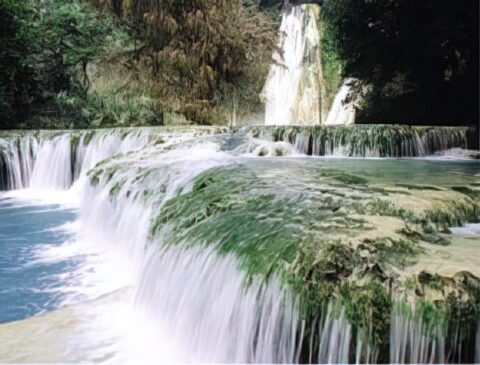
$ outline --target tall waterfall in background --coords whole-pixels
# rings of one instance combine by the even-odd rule
[[[326,117],[326,106],[322,102],[322,95],[324,95],[320,42],[320,35],[318,27],[318,22],[320,11],[320,6],[312,4],[297,6],[289,6],[284,12],[280,30],[280,39],[276,50],[273,56],[273,61],[264,90],[265,106],[265,125],[286,125],[295,124],[316,125],[321,124]]]
[[[318,26],[321,8],[315,4],[306,4],[298,6],[288,6],[284,12],[279,33],[279,41],[273,56],[273,60],[263,94],[265,101],[265,125],[346,125],[354,123],[355,115],[354,103],[345,101],[351,89],[350,84],[352,79],[346,79],[340,87],[331,106],[327,102],[325,83],[323,69],[320,30]]]

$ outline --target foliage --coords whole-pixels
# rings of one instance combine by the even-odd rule
[[[2,46],[0,49],[0,113],[2,117],[7,123],[15,118],[19,110],[19,106],[26,97],[26,96],[35,92],[35,85],[28,82],[33,73],[22,61],[23,56],[28,53],[29,43],[25,33],[28,20],[32,17],[33,5],[32,1],[19,2],[12,0],[3,0],[0,4],[0,38]]]
[[[389,333],[392,308],[398,288],[404,288],[403,278],[397,274],[421,259],[420,255],[430,253],[423,224],[431,214],[428,210],[423,214],[404,209],[388,200],[388,189],[384,189],[385,195],[380,198],[372,191],[378,176],[373,179],[368,171],[363,171],[360,176],[350,174],[350,170],[324,168],[303,173],[293,165],[289,165],[289,176],[296,176],[295,181],[289,180],[289,188],[285,190],[284,164],[274,165],[269,160],[268,167],[250,164],[222,167],[207,171],[196,178],[191,190],[163,203],[151,225],[151,238],[168,245],[212,245],[219,255],[235,255],[240,270],[246,274],[246,285],[257,279],[267,281],[272,277],[279,277],[299,296],[302,318],[306,323],[304,336],[318,343],[317,332],[310,329],[318,327],[325,315],[325,309],[330,302],[339,307],[332,314],[338,316],[343,312],[352,326],[353,336],[362,336],[382,362],[388,361]],[[477,297],[478,279],[465,273],[465,288],[456,279],[455,286],[468,299],[464,300],[461,293],[448,303],[446,295],[441,301],[436,297],[435,305],[457,311],[456,306],[467,308],[453,317],[456,321],[474,316],[477,307],[472,306]],[[385,236],[374,237],[374,233],[359,238],[358,234],[369,230],[363,218],[377,216],[377,224],[382,225],[383,217],[397,217],[403,226],[402,230],[393,229]],[[431,303],[423,287],[425,272],[415,277],[411,297]],[[446,315],[425,306],[420,319],[432,325]],[[456,204],[442,206],[446,215],[456,211]],[[466,334],[474,332],[477,321],[470,321],[474,324],[464,330]],[[443,218],[432,217],[432,222],[442,224]],[[475,202],[468,200],[471,210],[476,208]],[[468,338],[464,336],[461,343],[468,343]],[[442,198],[442,190],[434,190]],[[428,190],[432,187],[416,188]]]
[[[429,0],[425,1],[407,0],[390,1],[384,0],[370,1],[337,0],[325,2],[326,17],[334,40],[334,45],[345,64],[344,74],[359,79],[361,83],[358,89],[366,95],[359,118],[362,122],[375,123],[389,122],[470,124],[478,119],[478,2],[443,0]]]
[[[230,115],[239,111],[250,112],[261,107],[259,95],[268,69],[276,29],[276,25],[259,11],[259,2],[255,0],[247,1],[200,0],[188,2],[181,2],[173,0],[142,0],[134,2],[122,1],[120,13],[126,18],[130,20],[143,44],[138,59],[150,69],[154,85],[153,94],[157,108],[161,113],[172,112],[183,114],[187,119],[200,124],[224,123]],[[106,3],[112,10],[116,5],[111,1]],[[96,6],[100,6],[106,2],[94,1]]]
[[[2,26],[1,39],[3,44],[0,55],[0,76],[2,88],[0,95],[1,114],[7,116],[2,127],[22,126],[25,119],[36,112],[48,116],[57,116],[61,110],[62,94],[67,93],[81,99],[85,99],[90,86],[87,70],[87,66],[101,51],[109,34],[111,34],[115,26],[113,19],[95,11],[88,5],[80,1],[54,0],[30,0],[26,1],[2,0],[0,7],[0,15]],[[68,108],[64,111],[70,112]]]
[[[332,104],[342,80],[342,63],[337,53],[335,46],[335,40],[328,24],[327,14],[323,11],[321,11],[318,27],[319,27],[321,40],[321,52],[323,72],[323,77],[325,84],[326,93],[325,97],[326,97],[325,103],[330,106]]]

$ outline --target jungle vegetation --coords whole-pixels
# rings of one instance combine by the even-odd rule
[[[23,0],[0,0],[0,128],[59,128],[122,125],[157,125],[173,123],[222,124],[261,113],[263,106],[260,96],[275,45],[283,0]],[[337,74],[358,79],[353,97],[357,100],[359,123],[445,124],[456,125],[474,124],[478,119],[478,1],[428,0],[420,2],[413,0],[324,0],[321,31],[326,59],[326,74]],[[328,83],[333,89],[336,83]]]
[[[327,0],[324,4],[324,12],[331,37],[330,46],[334,48],[343,63],[343,74],[358,79],[357,92],[360,96],[358,122],[367,123],[386,123],[441,124],[476,124],[479,117],[479,72],[479,1],[459,0],[398,0],[394,1],[382,0]]]
[[[110,0],[28,0],[20,2],[13,0],[0,0],[1,45],[0,56],[0,112],[3,128],[22,127],[81,127],[115,125],[164,124],[168,118],[185,119],[198,124],[210,124],[215,121],[224,121],[233,113],[249,113],[261,108],[260,94],[266,75],[278,27],[272,12],[255,0],[240,1],[206,0],[185,2],[173,0]]]

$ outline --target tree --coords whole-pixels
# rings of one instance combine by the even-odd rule
[[[360,79],[363,91],[367,90],[359,117],[362,122],[378,123],[391,122],[416,123],[473,124],[478,118],[478,2],[465,0],[458,1],[450,0],[326,0],[325,5],[326,18],[334,39],[333,46],[345,63],[344,75]]]
[[[259,10],[260,0],[197,0],[189,1],[167,0],[138,0],[136,1],[123,1],[121,13],[132,22],[142,44],[142,61],[150,67],[155,84],[155,95],[159,110],[177,112],[185,115],[191,121],[202,124],[209,124],[225,117],[226,104],[244,104],[247,110],[252,104],[260,104],[259,96],[267,72],[276,33],[276,25]],[[91,0],[99,7],[113,8],[114,1]]]
[[[143,31],[146,42],[151,51],[150,60],[157,82],[157,90],[165,108],[173,108],[185,114],[189,119],[202,124],[209,123],[218,116],[213,115],[215,106],[219,104],[221,91],[238,82],[246,74],[253,63],[262,60],[262,53],[258,52],[259,46],[268,42],[263,31],[266,25],[258,19],[248,18],[241,0],[199,0],[187,2],[172,0],[150,0],[140,1],[135,10],[135,19],[144,18]],[[256,75],[255,79],[245,80],[260,91],[261,85],[257,85],[261,75]]]
[[[13,127],[34,113],[38,113],[55,104],[56,96],[63,92],[72,93],[84,98],[89,86],[89,82],[86,71],[87,66],[99,53],[104,43],[105,38],[112,28],[112,24],[108,17],[101,15],[84,2],[63,0],[29,0],[25,1],[1,0],[0,7],[1,32],[0,67],[0,112],[4,119],[2,127]]]
[[[3,45],[0,48],[0,114],[2,117],[4,127],[13,127],[13,121],[19,118],[21,113],[21,107],[29,101],[31,95],[36,94],[38,91],[35,83],[29,83],[29,80],[34,76],[34,71],[27,65],[23,63],[23,58],[31,52],[29,40],[24,30],[29,21],[33,18],[33,5],[32,1],[19,2],[14,0],[3,0],[0,4],[0,43]],[[32,28],[32,34],[36,31]]]

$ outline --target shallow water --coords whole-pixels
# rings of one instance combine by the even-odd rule
[[[76,219],[76,213],[74,209],[64,208],[58,205],[38,205],[20,201],[0,195],[0,261],[0,323],[23,319],[59,307],[62,303],[82,300],[82,295],[77,296],[65,288],[66,283],[72,284],[73,278],[71,277],[82,262],[82,256],[70,257],[54,257],[47,254],[74,238],[69,225]]]
[[[294,297],[284,303],[274,279],[268,285],[254,284],[248,291],[243,287],[244,276],[236,256],[219,256],[214,248],[206,248],[196,242],[184,242],[178,247],[168,247],[161,239],[150,242],[149,233],[151,221],[168,199],[190,192],[197,177],[211,169],[229,170],[233,176],[231,187],[242,189],[240,197],[275,197],[264,200],[252,216],[250,230],[246,235],[261,237],[263,223],[275,222],[276,227],[287,227],[287,234],[311,219],[313,229],[322,229],[322,200],[328,193],[324,188],[329,185],[352,190],[365,183],[412,190],[428,187],[436,189],[479,185],[480,163],[473,161],[350,159],[316,158],[302,156],[294,152],[294,146],[280,146],[287,157],[258,157],[258,143],[245,147],[246,136],[226,135],[191,140],[186,143],[155,145],[111,159],[94,170],[100,174],[97,184],[89,184],[86,169],[79,173],[77,184],[62,192],[23,190],[1,194],[0,202],[0,323],[8,323],[0,326],[0,359],[8,362],[23,361],[119,361],[296,362],[295,340],[298,317]],[[349,334],[349,324],[335,323],[335,335]],[[97,156],[108,157],[100,141],[96,141]],[[325,358],[346,359],[333,354],[337,350],[333,343]],[[268,143],[268,156],[278,155],[277,147]],[[259,338],[255,331],[262,327],[261,348],[256,348]],[[174,227],[166,225],[164,239]],[[48,181],[48,168],[44,168],[43,180]],[[280,308],[291,310],[285,316]]]

